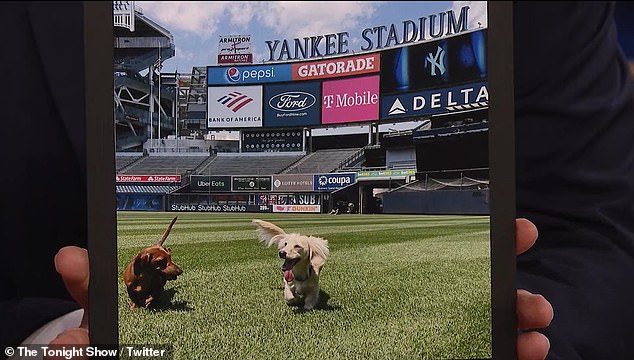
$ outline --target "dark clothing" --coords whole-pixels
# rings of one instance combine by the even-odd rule
[[[2,190],[2,214],[0,263],[5,271],[0,299],[0,345],[15,345],[46,322],[79,306],[72,301],[54,267],[54,256],[61,247],[68,245],[87,247],[87,223],[84,88],[83,2],[54,3],[4,2],[0,4],[0,31],[4,34],[0,54],[3,84],[0,88],[0,108],[2,112],[2,137],[0,152],[3,156],[0,186]]]
[[[550,339],[551,351],[548,358],[565,360],[634,359],[634,309],[632,302],[634,287],[631,277],[634,272],[634,114],[632,102],[632,86],[627,65],[617,42],[617,33],[613,17],[614,4],[609,2],[515,2],[515,31],[514,52],[515,70],[517,217],[525,217],[534,222],[539,230],[539,239],[534,247],[518,258],[517,286],[542,294],[554,305],[554,320],[544,332]]]
[[[544,295],[553,303],[555,315],[552,325],[544,331],[551,340],[550,359],[628,359],[634,359],[634,307],[630,304],[634,294],[631,276],[634,272],[634,116],[627,67],[618,49],[616,29],[612,20],[614,4],[599,2],[517,2],[515,10],[515,65],[517,185],[518,215],[531,219],[540,229],[540,237],[534,248],[518,258],[518,286]],[[3,111],[3,135],[0,150],[4,157],[1,181],[3,192],[0,263],[7,271],[0,294],[1,345],[15,345],[44,323],[74,308],[54,267],[53,256],[64,245],[86,246],[86,179],[83,71],[82,2],[48,3],[2,2],[0,6],[0,27],[4,35],[0,61],[4,86],[0,87],[0,106]],[[38,297],[56,299],[33,305]]]

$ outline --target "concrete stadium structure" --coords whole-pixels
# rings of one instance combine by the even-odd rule
[[[459,108],[444,113],[408,118],[416,123],[410,129],[394,131],[378,121],[366,122],[368,133],[346,132],[351,126],[318,126],[310,128],[287,128],[268,130],[239,129],[240,140],[217,138],[208,127],[208,66],[193,66],[189,73],[164,73],[160,71],[162,61],[174,56],[176,45],[171,32],[137,10],[134,14],[134,28],[115,26],[115,57],[114,61],[117,180],[117,206],[119,210],[162,211],[198,211],[309,212],[326,213],[343,204],[355,203],[355,212],[370,213],[380,212],[401,213],[488,214],[488,146],[487,105]],[[296,151],[272,150],[275,146],[292,144],[297,146]],[[263,148],[249,153],[249,140]],[[264,138],[265,132],[268,140],[248,138],[250,134]]]

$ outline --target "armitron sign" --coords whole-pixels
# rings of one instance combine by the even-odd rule
[[[218,50],[218,64],[251,64],[253,61],[253,56],[251,48],[251,35],[229,35],[227,36],[220,36]]]
[[[253,54],[224,54],[222,55],[218,55],[218,64],[236,64],[240,63],[245,64],[251,64],[253,61]]]

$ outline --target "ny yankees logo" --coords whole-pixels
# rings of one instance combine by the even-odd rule
[[[425,67],[427,67],[428,62],[431,69],[431,76],[436,76],[436,69],[439,69],[440,75],[444,75],[446,69],[444,63],[445,52],[439,45],[437,48],[436,54],[434,55],[431,53],[428,54],[425,60]]]

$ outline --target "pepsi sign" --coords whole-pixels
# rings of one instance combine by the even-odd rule
[[[207,67],[207,79],[208,85],[225,85],[229,84],[233,85],[248,84],[260,84],[264,83],[290,81],[292,78],[292,69],[291,64],[279,64],[275,65],[256,65],[220,67]]]

